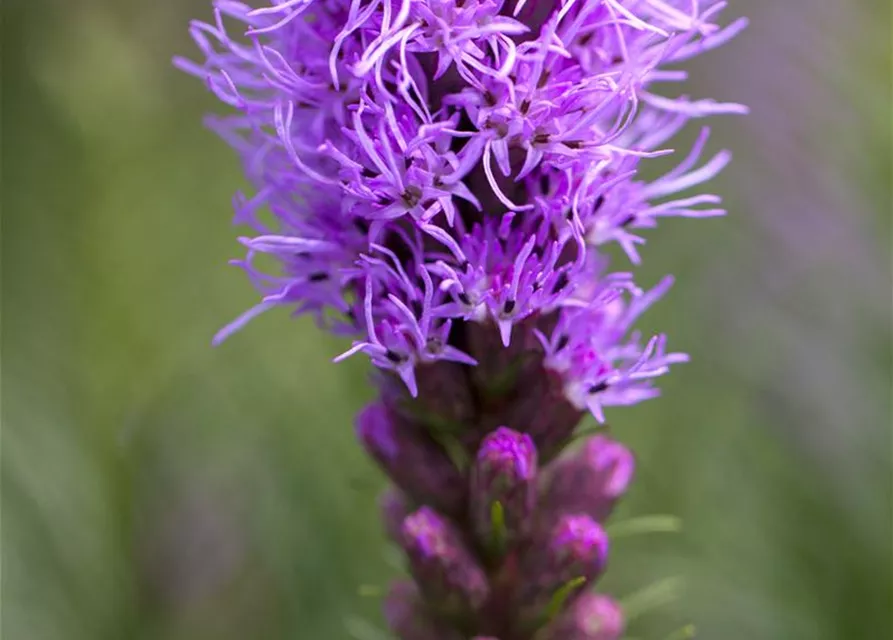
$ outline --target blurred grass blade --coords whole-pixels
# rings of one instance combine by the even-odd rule
[[[668,605],[680,599],[684,588],[684,580],[680,577],[670,577],[652,584],[624,598],[621,603],[626,620],[630,622],[643,615]]]
[[[652,515],[633,518],[613,523],[606,528],[611,539],[615,539],[643,534],[662,533],[679,533],[682,529],[682,522],[680,518],[670,515]]]

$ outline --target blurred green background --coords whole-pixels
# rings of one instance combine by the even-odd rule
[[[186,33],[188,19],[212,15],[205,0],[3,0],[2,457],[2,633],[7,640],[305,638],[381,638],[378,598],[360,595],[361,585],[382,585],[399,570],[379,533],[374,501],[383,480],[352,440],[352,415],[370,396],[365,362],[329,363],[345,345],[284,313],[269,313],[218,349],[209,347],[211,334],[255,300],[247,281],[225,261],[239,254],[228,201],[242,180],[235,156],[199,123],[203,113],[219,108],[199,83],[172,70],[172,54],[196,55]],[[682,534],[618,540],[604,589],[622,596],[667,576],[682,576],[687,587],[676,601],[633,622],[631,635],[657,640],[692,619],[705,639],[879,639],[891,637],[890,318],[890,7],[888,2],[738,0],[732,10],[750,15],[754,24],[736,43],[696,63],[694,93],[752,104],[751,117],[719,121],[715,136],[735,151],[736,161],[715,186],[727,196],[731,217],[706,222],[670,221],[650,237],[642,279],[646,286],[668,271],[678,274],[678,285],[644,324],[669,331],[674,347],[691,352],[694,360],[668,377],[662,399],[609,414],[613,432],[639,452],[640,476],[621,514],[673,513],[684,519]]]

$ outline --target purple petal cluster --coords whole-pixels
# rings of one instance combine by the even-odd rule
[[[721,214],[715,194],[678,195],[711,179],[730,159],[726,151],[702,161],[708,130],[703,129],[692,150],[668,173],[649,183],[637,177],[640,161],[672,152],[665,145],[689,120],[719,113],[742,113],[742,106],[661,94],[658,89],[687,79],[674,65],[726,42],[746,25],[742,19],[720,28],[716,23],[725,1],[696,0],[280,0],[256,9],[236,0],[215,0],[213,23],[193,22],[190,32],[206,58],[201,64],[177,58],[178,67],[200,78],[235,114],[211,119],[209,124],[239,152],[255,192],[235,197],[236,221],[254,230],[241,240],[247,256],[236,261],[262,295],[259,303],[219,333],[219,342],[261,312],[281,305],[316,317],[320,324],[355,340],[343,357],[362,351],[380,368],[395,373],[416,396],[420,367],[446,361],[473,367],[477,362],[462,338],[469,323],[493,323],[504,346],[534,329],[545,351],[545,366],[561,375],[568,401],[602,420],[602,406],[630,404],[656,394],[651,381],[685,356],[666,352],[662,336],[641,343],[630,324],[668,285],[668,280],[649,293],[636,286],[628,273],[610,273],[600,247],[614,241],[637,263],[643,231],[667,215],[697,217]]]
[[[616,244],[630,265],[640,264],[644,233],[665,216],[705,217],[723,214],[718,195],[696,192],[728,164],[728,152],[705,155],[710,129],[702,128],[691,149],[655,180],[641,178],[639,163],[673,153],[668,142],[693,118],[746,112],[741,105],[689,98],[672,88],[688,78],[676,65],[723,44],[745,27],[745,19],[718,26],[724,0],[276,0],[255,9],[237,0],[214,0],[214,21],[190,26],[204,62],[176,59],[178,67],[202,80],[232,111],[208,124],[238,151],[254,191],[235,196],[235,222],[252,230],[240,239],[246,255],[236,262],[260,293],[260,302],[217,334],[218,343],[264,311],[280,307],[311,314],[321,326],[354,341],[336,361],[363,352],[376,367],[380,397],[357,416],[357,438],[394,484],[380,501],[385,531],[404,550],[412,580],[395,584],[384,603],[385,620],[401,640],[618,640],[625,630],[619,604],[588,589],[606,568],[609,542],[602,525],[626,490],[636,467],[631,451],[604,435],[591,438],[570,454],[562,455],[585,413],[604,423],[604,407],[635,404],[658,394],[654,381],[688,356],[667,350],[665,335],[643,338],[635,328],[636,320],[673,284],[669,275],[651,289],[638,287],[631,272],[611,269],[605,245]]]

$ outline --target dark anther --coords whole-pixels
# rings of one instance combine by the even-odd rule
[[[605,200],[605,195],[599,195],[596,199],[593,208],[593,213],[597,213],[604,204]]]
[[[587,390],[591,394],[595,394],[603,391],[608,388],[608,384],[604,381],[592,386]]]
[[[525,99],[519,106],[519,110],[522,114],[526,114],[528,111],[530,107],[530,101],[529,99]]]
[[[550,136],[547,134],[541,133],[537,134],[533,137],[532,144],[547,144],[550,140]]]
[[[325,272],[316,272],[308,275],[308,282],[319,282],[327,280],[329,278],[329,274]]]
[[[513,299],[509,299],[505,301],[503,307],[503,311],[506,315],[512,313],[516,305],[516,301]]]
[[[562,335],[559,339],[556,345],[555,351],[560,351],[568,345],[569,341],[569,337],[566,335]]]
[[[541,89],[546,86],[550,79],[550,71],[547,69],[542,72],[537,85],[537,88]]]
[[[619,55],[617,55],[612,58],[611,63],[616,65],[624,62],[624,58]]]
[[[561,272],[559,275],[553,288],[553,291],[558,291],[564,288],[568,284],[569,280],[566,272]]]
[[[402,195],[403,203],[409,208],[415,207],[420,202],[422,195],[421,189],[414,185],[407,186]]]
[[[490,91],[486,91],[483,96],[484,101],[487,106],[492,107],[496,105],[497,101],[496,96]]]
[[[620,224],[619,226],[621,227],[625,227],[627,226],[636,220],[636,216],[635,214],[631,214],[625,218]]]
[[[583,142],[579,140],[570,140],[563,143],[570,149],[579,149],[583,147]]]
[[[393,363],[399,363],[403,360],[400,355],[393,351],[388,349],[385,354],[386,358]]]

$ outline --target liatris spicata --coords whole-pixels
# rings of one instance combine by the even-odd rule
[[[404,549],[413,581],[395,584],[384,604],[391,631],[404,640],[468,638],[609,640],[619,637],[625,625],[617,602],[587,590],[605,569],[609,544],[602,524],[632,478],[633,456],[619,443],[600,435],[557,461],[587,411],[603,423],[605,407],[633,404],[658,395],[654,380],[688,357],[667,350],[662,334],[642,341],[633,323],[672,284],[669,277],[646,292],[625,271],[611,271],[603,246],[616,242],[634,265],[640,262],[641,233],[664,216],[703,217],[722,214],[716,194],[680,195],[714,177],[730,160],[725,151],[701,162],[708,134],[706,127],[677,166],[650,183],[637,176],[640,161],[672,152],[664,146],[691,118],[746,111],[741,105],[660,95],[656,86],[686,80],[685,71],[667,68],[726,42],[746,25],[742,19],[720,28],[715,22],[726,2],[709,0],[283,0],[254,9],[236,0],[216,0],[213,24],[194,22],[190,31],[206,58],[203,64],[177,59],[178,67],[202,79],[236,114],[210,120],[210,126],[239,151],[256,192],[235,197],[236,221],[255,230],[241,240],[247,256],[236,261],[262,295],[259,303],[219,333],[218,343],[261,313],[282,306],[313,315],[321,326],[355,340],[337,360],[362,352],[377,366],[380,397],[357,417],[358,438],[395,485],[381,501],[386,531]]]

